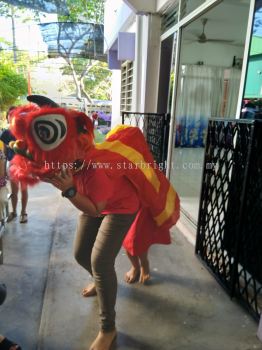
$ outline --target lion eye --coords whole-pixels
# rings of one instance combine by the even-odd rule
[[[46,115],[42,115],[33,120],[32,126],[32,130],[33,136],[36,142],[41,149],[45,151],[53,150],[57,147],[62,143],[66,136],[67,130],[67,124],[64,116],[59,114],[50,114]]]

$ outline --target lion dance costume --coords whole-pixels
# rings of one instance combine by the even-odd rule
[[[139,255],[146,251],[153,243],[170,244],[170,238],[169,230],[178,220],[180,211],[179,198],[175,190],[162,172],[158,169],[142,133],[139,128],[121,125],[112,130],[107,136],[105,142],[94,145],[93,123],[84,113],[59,107],[56,103],[43,96],[34,95],[28,96],[28,100],[35,103],[24,106],[18,107],[12,111],[10,129],[16,140],[11,146],[17,154],[12,161],[11,176],[16,180],[31,185],[37,184],[43,178],[61,170],[61,164],[74,164],[73,169],[80,171],[85,167],[103,167],[107,175],[115,178],[125,176],[137,190],[140,202],[140,209],[126,237],[123,246],[132,255]]]

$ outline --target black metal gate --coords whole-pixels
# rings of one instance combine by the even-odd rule
[[[199,215],[196,246],[196,253],[203,261],[216,278],[230,294],[231,297],[237,297],[250,311],[257,320],[262,310],[262,122],[256,121],[215,119],[209,121],[207,141],[206,146]]]
[[[156,162],[162,166],[162,168],[166,169],[166,165],[168,146],[169,129],[170,119],[170,114],[146,113],[122,112],[122,124],[135,126],[139,127],[142,131],[146,139],[152,153]]]

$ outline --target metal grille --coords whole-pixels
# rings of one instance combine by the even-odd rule
[[[238,249],[239,253],[237,271],[238,277],[236,281],[236,293],[243,301],[249,305],[256,315],[260,315],[262,308],[262,126],[261,122],[255,122],[254,132],[247,175],[244,192],[242,217],[241,224],[241,232],[238,245],[239,245]]]
[[[161,165],[165,168],[167,156],[168,138],[169,132],[170,114],[145,113],[123,112],[122,115],[122,124],[128,125],[135,126],[139,127],[142,131],[146,139],[150,149],[156,162]]]
[[[262,124],[256,121],[226,120],[217,119],[209,122],[205,156],[205,162],[202,185],[196,247],[196,252],[230,295],[239,298],[258,320],[261,310],[261,300],[262,292],[261,288],[262,278]]]

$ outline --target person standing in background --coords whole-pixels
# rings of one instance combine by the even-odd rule
[[[6,210],[8,201],[7,203],[8,190],[6,184],[7,186],[6,166],[6,161],[4,153],[4,145],[2,141],[0,139],[0,221],[1,227],[4,225],[6,217],[7,212]]]
[[[19,185],[21,192],[21,206],[20,223],[26,223],[28,220],[26,210],[27,205],[28,201],[28,192],[27,185],[20,183],[20,184],[10,179],[11,195],[12,212],[8,215],[7,222],[13,221],[12,220],[17,217],[17,209],[18,199]],[[15,154],[13,150],[9,146],[9,142],[16,140],[8,128],[2,131],[0,138],[5,145],[5,153],[6,159],[9,163],[9,169],[12,165],[10,163],[13,158]],[[10,122],[10,117],[13,110],[17,107],[11,106],[7,112],[7,117],[8,125]]]

